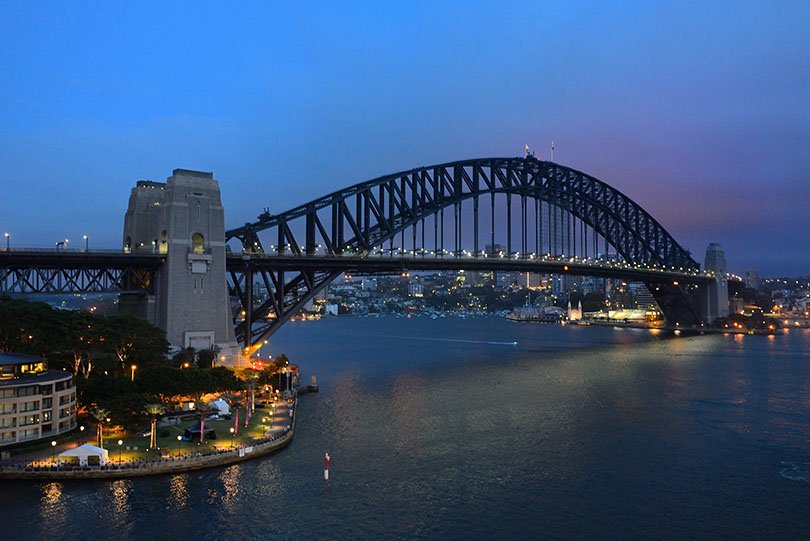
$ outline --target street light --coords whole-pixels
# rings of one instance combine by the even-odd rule
[[[81,425],[83,426],[80,426],[80,432],[82,444],[86,443],[84,440],[84,434],[85,426]]]
[[[121,462],[121,458],[122,446],[123,442],[120,438],[117,443],[118,443],[119,447],[119,458],[118,463],[120,467]]]
[[[10,249],[10,233],[6,232],[4,234],[6,241],[6,251],[9,251]]]
[[[87,252],[89,247],[89,239],[88,235],[83,235],[83,238],[85,242],[85,252]]]
[[[52,448],[53,461],[55,464],[56,460],[55,447],[57,443],[56,441],[53,441],[51,442]]]
[[[100,423],[101,429],[101,435],[100,433],[101,439],[101,445],[99,445],[103,448],[104,447],[103,432],[103,423]],[[110,421],[110,418],[106,418],[105,420],[109,425]]]
[[[68,249],[68,245],[69,241],[66,237],[66,239],[64,239],[64,248],[66,252]]]
[[[234,427],[230,427],[229,429],[231,436],[231,448],[233,448],[234,444],[234,434],[235,430]]]
[[[132,366],[131,364],[131,378],[132,382],[134,382],[134,378],[136,367],[138,366],[133,364]]]

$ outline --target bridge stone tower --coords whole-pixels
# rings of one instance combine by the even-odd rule
[[[166,331],[167,339],[173,347],[192,347],[196,350],[218,349],[218,362],[232,366],[241,365],[241,350],[234,336],[226,278],[224,214],[219,186],[212,173],[175,169],[166,183],[139,180],[132,190],[124,222],[124,251],[144,251],[165,255],[165,261],[157,274],[154,295],[127,295],[120,298],[119,311],[144,318]]]
[[[711,325],[717,317],[727,317],[729,314],[729,302],[726,259],[723,248],[719,243],[710,243],[706,251],[704,266],[706,271],[713,271],[715,274],[715,279],[706,289],[706,308],[705,321]]]

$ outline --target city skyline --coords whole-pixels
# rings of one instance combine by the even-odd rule
[[[555,140],[555,161],[593,175],[620,190],[644,207],[700,262],[710,241],[724,245],[730,271],[758,268],[763,276],[810,273],[810,240],[804,232],[804,206],[810,199],[806,179],[810,158],[803,152],[810,140],[810,43],[802,24],[810,8],[802,3],[701,5],[624,3],[603,11],[578,4],[511,3],[507,6],[478,4],[321,6],[316,9],[255,5],[240,13],[157,5],[140,10],[87,4],[75,8],[11,6],[2,15],[3,74],[0,133],[4,196],[0,200],[0,232],[10,232],[12,244],[51,246],[60,239],[101,248],[119,248],[129,190],[137,179],[164,181],[175,167],[212,171],[222,186],[227,228],[251,221],[266,207],[276,213],[355,183],[412,167],[475,157],[520,155],[526,143],[543,159],[548,159],[550,140]]]

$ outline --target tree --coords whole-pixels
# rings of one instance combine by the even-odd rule
[[[282,353],[277,356],[272,362],[271,365],[277,370],[281,370],[289,364],[289,360],[286,355]]]
[[[90,415],[97,421],[97,446],[103,448],[103,424],[104,420],[109,421],[110,411],[96,406],[92,406],[89,410]]]
[[[142,420],[142,411],[146,403],[148,402],[144,394],[128,377],[101,374],[88,380],[81,379],[76,383],[82,403],[90,404],[103,408],[120,424],[128,428],[135,428]]]
[[[165,412],[165,405],[158,403],[146,404],[146,406],[143,411],[151,416],[150,444],[149,445],[151,449],[156,448],[156,431],[157,417]]]
[[[187,392],[188,388],[185,384],[183,377],[183,373],[187,369],[179,369],[164,365],[162,365],[145,370],[136,381],[136,385],[140,392],[146,395],[152,399],[165,404],[175,397],[182,395]]]
[[[69,354],[72,360],[72,371],[76,377],[80,372],[87,380],[94,367],[94,359],[97,354],[102,353],[108,345],[104,336],[101,332],[101,322],[103,318],[86,312],[74,311],[64,311],[64,325],[65,333],[63,343],[64,347],[63,352]]]
[[[214,367],[214,363],[217,357],[217,351],[209,349],[205,349],[199,351],[197,355],[197,362],[199,367],[205,369],[209,369]]]
[[[172,357],[172,362],[174,366],[181,368],[189,368],[196,365],[196,361],[195,363],[196,356],[194,347],[188,347],[182,349],[178,352]]]
[[[192,369],[181,371],[183,380],[182,383],[186,390],[185,394],[191,398],[194,402],[195,408],[200,414],[200,444],[204,443],[205,439],[204,420],[207,407],[203,400],[204,395],[214,390],[212,385],[212,381],[208,370]]]
[[[162,363],[167,352],[169,345],[165,337],[165,332],[144,320],[127,316],[112,316],[103,319],[103,333],[109,345],[110,350],[114,352],[124,375],[132,364],[136,364],[143,370]]]
[[[44,303],[6,299],[0,299],[0,351],[25,353],[44,356],[60,350],[65,337],[65,321],[69,312],[56,310]]]
[[[242,405],[242,398],[239,393],[229,392],[221,394],[220,398],[226,401],[235,417],[233,431],[234,429],[234,435],[238,435],[239,421],[239,409]]]

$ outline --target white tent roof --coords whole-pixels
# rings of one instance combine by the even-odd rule
[[[224,400],[219,398],[209,403],[208,402],[208,406],[213,406],[217,408],[220,413],[225,414],[230,414],[229,404]]]
[[[84,444],[67,450],[57,455],[60,457],[77,457],[98,456],[102,457],[106,460],[108,456],[108,450],[89,444]]]

